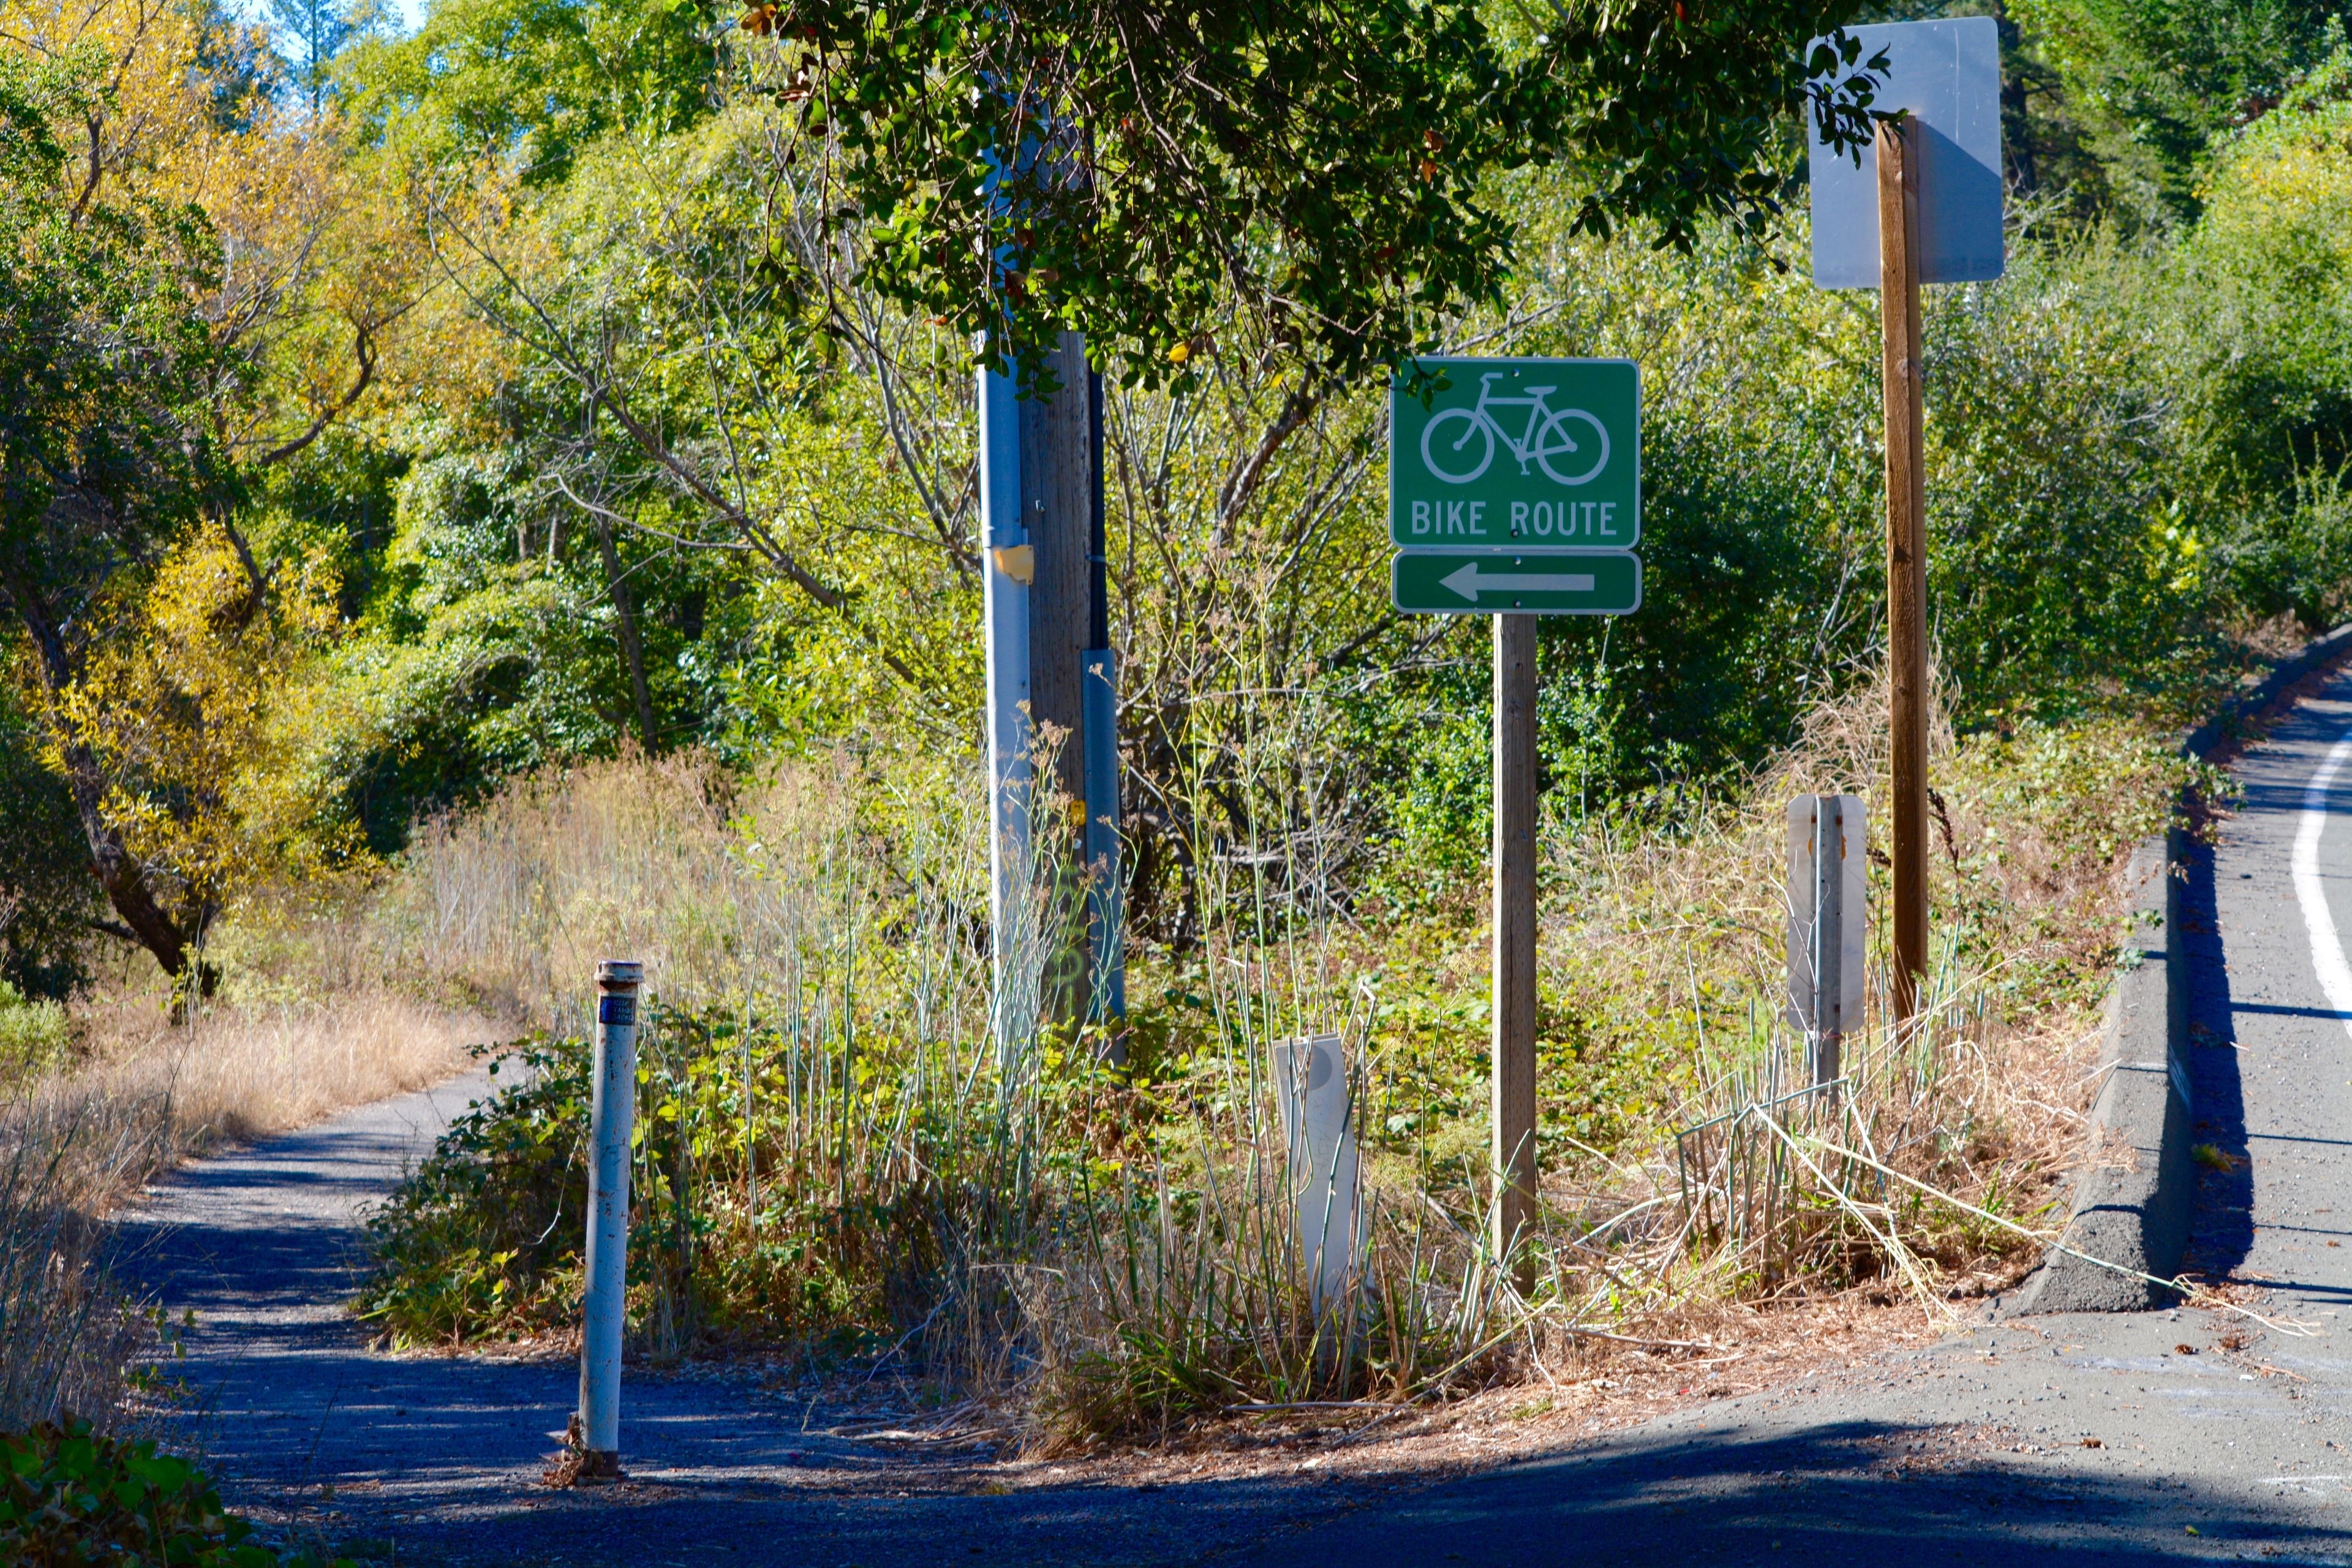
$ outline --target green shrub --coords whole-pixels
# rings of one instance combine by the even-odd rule
[[[2339,623],[2352,608],[2352,468],[2331,472],[2316,468],[2299,476],[2293,500],[2252,511],[2235,531],[2226,551],[2233,588],[2251,611],[2262,617],[2288,613],[2305,630],[2315,633]]]
[[[862,1171],[845,1184],[779,1158],[754,1227],[733,1209],[733,1167],[723,1160],[741,1048],[733,1026],[653,1008],[640,1045],[640,1108],[633,1152],[629,1317],[633,1342],[658,1354],[727,1338],[845,1342],[888,1326],[890,1296],[908,1294],[903,1277],[938,1262],[927,1188],[866,1190]],[[357,1306],[394,1343],[404,1345],[532,1335],[572,1322],[582,1291],[591,1053],[585,1039],[545,1035],[527,1043],[504,1067],[516,1079],[457,1121],[369,1223],[376,1268]],[[780,1043],[763,1036],[762,1057]]]
[[[2338,466],[2352,450],[2352,51],[2340,51],[2278,105],[2218,148],[2208,180],[2206,215],[2179,248],[2178,285],[2163,300],[2157,331],[2177,335],[2179,417],[2217,488],[2276,497],[2290,489],[2298,470]]]
[[[66,1009],[56,1002],[27,999],[5,979],[0,979],[0,1081],[28,1075],[60,1061],[70,1045],[70,1032]]]
[[[307,1554],[287,1555],[252,1542],[253,1526],[226,1510],[209,1480],[186,1459],[158,1453],[150,1441],[127,1441],[98,1435],[88,1421],[68,1417],[61,1423],[41,1423],[23,1435],[0,1435],[0,1562],[34,1565],[102,1564],[117,1568],[315,1568],[318,1560]]]
[[[397,1344],[456,1342],[488,1334],[525,1334],[555,1326],[572,1293],[558,1287],[568,1277],[576,1285],[586,1192],[585,1150],[590,1091],[588,1054],[580,1041],[540,1038],[491,1069],[522,1069],[491,1097],[457,1119],[438,1141],[433,1152],[369,1222],[377,1269],[357,1306]]]

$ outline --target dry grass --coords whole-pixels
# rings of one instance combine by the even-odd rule
[[[380,988],[318,1000],[225,1001],[179,1028],[164,1024],[155,995],[118,990],[96,999],[80,1015],[84,1042],[82,1061],[45,1091],[117,1108],[148,1107],[161,1119],[155,1168],[160,1169],[226,1141],[247,1140],[316,1122],[346,1109],[427,1086],[465,1068],[468,1046],[511,1038],[515,1026],[479,1011],[454,1008]]]
[[[596,762],[517,781],[475,811],[423,824],[393,878],[363,899],[312,910],[254,942],[280,984],[310,994],[336,996],[387,974],[502,1018],[542,1026],[575,1007],[590,990],[598,960],[622,954],[644,961],[666,1001],[691,1008],[740,1000],[748,985],[768,985],[803,938],[855,924],[877,890],[855,874],[868,859],[863,837],[903,816],[895,861],[930,845],[926,874],[964,907],[985,906],[984,858],[952,778],[917,811],[845,757],[824,758],[746,783],[698,752]]]
[[[316,1002],[223,1003],[183,1028],[163,1024],[163,988],[138,978],[111,986],[79,1011],[77,1050],[60,1068],[15,1083],[0,1104],[0,1431],[16,1431],[70,1409],[108,1425],[118,1416],[135,1363],[153,1340],[155,1327],[116,1289],[106,1272],[103,1218],[161,1173],[216,1145],[310,1124],[352,1106],[432,1084],[467,1065],[466,1047],[512,1032],[488,1018],[376,989]]]
[[[1934,964],[1922,1016],[1903,1027],[1887,1014],[1884,690],[1864,690],[1813,713],[1800,739],[1746,790],[1723,800],[1685,804],[1667,823],[1601,820],[1561,847],[1542,952],[1548,989],[1574,1001],[1585,1054],[1655,1060],[1649,1110],[1601,1157],[1589,1150],[1557,1162],[1546,1188],[1559,1234],[1559,1299],[1673,1316],[1696,1301],[1868,1287],[1929,1299],[2000,1289],[2035,1256],[2032,1236],[1967,1211],[1971,1205],[2030,1232],[2051,1228],[2054,1178],[2077,1160],[2098,1016],[2120,930],[2122,864],[2137,840],[2163,827],[2184,768],[2147,729],[2108,721],[1956,739],[1941,722],[1931,731]],[[1848,1040],[1844,1091],[1801,1098],[1801,1043],[1782,1022],[1787,801],[1795,794],[1862,793],[1873,806],[1871,983],[1865,1031]]]
[[[149,1341],[143,1323],[109,1286],[103,1272],[102,1231],[93,1221],[94,1199],[124,1191],[152,1167],[161,1143],[153,1114],[119,1114],[101,1101],[47,1092],[0,1104],[0,1432],[15,1432],[68,1409],[104,1420],[119,1409],[132,1359]]]

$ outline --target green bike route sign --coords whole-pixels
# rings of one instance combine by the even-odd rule
[[[1401,550],[1526,549],[1631,549],[1640,539],[1639,371],[1632,361],[1493,358],[1431,358],[1420,363],[1448,383],[1427,403],[1392,381],[1390,510],[1391,542]]]
[[[1638,611],[1642,601],[1642,566],[1638,556],[1623,552],[1505,552],[1475,550],[1448,552],[1405,552],[1392,557],[1392,600],[1398,611],[1421,614],[1526,613],[1620,615]]]

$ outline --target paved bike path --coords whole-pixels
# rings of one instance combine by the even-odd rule
[[[395,1548],[401,1562],[498,1564],[686,1564],[720,1562],[936,1565],[944,1551],[968,1563],[1175,1564],[1242,1549],[1296,1519],[1328,1518],[1374,1494],[1256,1479],[1196,1489],[1031,1483],[1000,1496],[974,1489],[954,1458],[828,1435],[829,1415],[751,1378],[628,1372],[624,1391],[625,1487],[557,1492],[540,1484],[578,1394],[572,1365],[372,1351],[346,1309],[362,1278],[363,1215],[488,1083],[476,1076],[185,1166],[160,1184],[119,1227],[118,1269],[173,1314],[194,1310],[185,1357],[166,1364],[187,1395],[163,1425],[176,1446],[203,1455],[230,1505],[307,1540]]]

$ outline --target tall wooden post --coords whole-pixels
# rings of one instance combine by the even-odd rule
[[[1507,1257],[1524,1247],[1534,1228],[1537,1174],[1536,1012],[1537,1008],[1537,800],[1536,779],[1537,616],[1507,614],[1494,616],[1493,766],[1494,770],[1492,1074],[1495,1243],[1498,1256]],[[1523,1292],[1533,1286],[1533,1255],[1521,1252],[1515,1277]]]
[[[1054,740],[1052,788],[1080,814],[1057,830],[1051,863],[1066,891],[1082,887],[1087,871],[1087,759],[1097,740],[1087,732],[1088,709],[1087,655],[1098,647],[1092,635],[1094,522],[1097,506],[1094,393],[1083,335],[1063,331],[1050,362],[1056,391],[1023,400],[1021,410],[1022,493],[1036,574],[1029,596],[1029,693],[1033,725]],[[1042,1019],[1059,1024],[1083,1020],[1089,1014],[1094,971],[1086,940],[1065,943],[1072,932],[1057,931],[1043,977]],[[1065,907],[1063,891],[1050,900],[1057,914]]]
[[[1879,124],[1875,145],[1879,203],[1888,582],[1894,961],[1892,1011],[1899,1021],[1916,1014],[1927,965],[1927,700],[1923,365],[1919,289],[1917,132],[1915,120]]]

